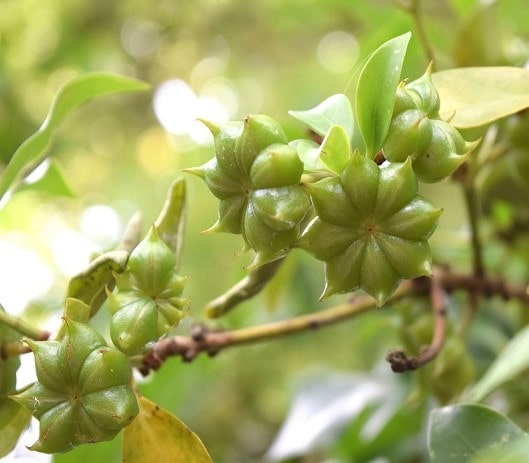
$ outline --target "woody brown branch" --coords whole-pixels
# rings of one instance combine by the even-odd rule
[[[267,324],[234,330],[218,331],[209,331],[205,329],[196,331],[190,336],[176,336],[159,340],[150,352],[144,356],[140,372],[146,375],[149,371],[158,369],[168,357],[179,356],[185,361],[190,361],[203,352],[211,356],[228,347],[265,341],[334,324],[349,319],[376,308],[374,300],[369,297],[357,297],[346,303],[328,308],[311,314],[295,317],[285,320]],[[529,295],[524,287],[513,285],[501,279],[463,274],[455,274],[443,269],[436,269],[435,273],[439,283],[446,293],[455,291],[478,292],[485,298],[496,296],[506,299],[516,299],[529,304]],[[404,281],[389,299],[388,304],[396,301],[406,296],[431,294],[432,279],[427,277],[421,277],[413,280]]]

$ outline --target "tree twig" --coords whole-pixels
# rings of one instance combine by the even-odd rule
[[[180,336],[163,339],[157,342],[152,350],[144,357],[142,366],[139,370],[145,375],[152,369],[158,369],[169,356],[181,356],[184,361],[191,361],[202,352],[206,352],[210,355],[214,355],[225,348],[239,345],[259,342],[273,339],[334,324],[361,314],[376,308],[376,304],[372,297],[358,297],[351,303],[346,303],[322,310],[318,312],[272,323],[229,331],[211,331],[197,329],[190,337]],[[413,292],[413,286],[410,280],[402,283],[389,300],[393,302]]]
[[[11,315],[6,312],[0,303],[0,324],[3,324],[9,327],[23,335],[35,340],[47,340],[50,336],[52,334],[47,331],[36,328],[19,318]]]
[[[392,372],[401,373],[419,368],[433,360],[441,350],[445,340],[446,312],[443,296],[443,288],[441,282],[441,276],[435,272],[430,281],[430,296],[434,320],[434,332],[431,344],[416,357],[407,357],[405,353],[401,350],[395,349],[390,350],[386,355],[386,359],[391,365]]]
[[[30,347],[26,344],[21,341],[17,341],[15,342],[7,342],[0,345],[0,359],[6,359],[10,357],[19,356],[23,354],[30,353],[31,351]]]
[[[150,352],[145,355],[139,369],[142,374],[147,375],[149,371],[159,369],[166,359],[172,356],[179,356],[185,361],[191,361],[198,355],[203,352],[213,356],[225,348],[270,340],[335,324],[375,309],[376,305],[371,297],[355,297],[346,303],[325,309],[318,312],[268,324],[234,330],[218,331],[209,331],[204,327],[196,327],[190,336],[176,336],[158,341]],[[512,285],[501,279],[479,278],[471,274],[455,274],[436,268],[434,278],[423,277],[403,282],[387,302],[389,304],[410,295],[422,295],[429,294],[432,299],[436,321],[435,333],[429,351],[423,352],[424,360],[438,352],[444,339],[444,308],[441,295],[443,290],[449,292],[460,290],[479,293],[484,297],[498,296],[504,299],[517,299],[529,305],[529,295],[524,287]]]

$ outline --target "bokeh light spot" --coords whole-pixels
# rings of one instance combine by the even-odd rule
[[[3,263],[9,264],[0,266],[0,285],[1,303],[10,314],[20,314],[31,300],[43,295],[51,288],[54,276],[52,270],[33,247],[31,243],[31,236],[17,231],[0,237],[0,255]]]
[[[359,56],[359,45],[355,37],[350,33],[343,31],[333,31],[324,36],[320,41],[317,47],[317,56],[322,66],[331,72],[336,73],[341,73],[349,71],[353,67]]]

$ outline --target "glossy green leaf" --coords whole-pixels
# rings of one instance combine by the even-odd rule
[[[494,449],[498,450],[509,446],[515,440],[519,438],[528,438],[526,433],[507,417],[494,410],[479,404],[460,404],[433,410],[430,415],[428,430],[428,448],[432,463],[467,463],[473,457]]]
[[[155,463],[164,462],[209,463],[213,461],[199,438],[183,423],[173,415],[142,396],[138,397],[140,411],[136,419],[123,431],[122,450],[122,463]]]
[[[274,441],[268,450],[266,456],[266,461],[284,461],[309,454],[315,450],[328,447],[336,441],[350,422],[356,419],[368,408],[374,407],[379,408],[385,403],[389,403],[391,398],[395,399],[399,394],[392,394],[389,381],[383,381],[374,375],[361,375],[345,374],[340,372],[324,371],[323,374],[309,376],[301,383],[294,399],[287,417]],[[399,403],[396,399],[394,404]]]
[[[312,140],[302,139],[295,140],[289,143],[297,152],[300,159],[304,165],[304,171],[307,172],[315,171],[316,172],[324,169],[325,167],[322,163],[319,155],[320,153],[320,145]]]
[[[22,432],[28,427],[31,417],[30,411],[9,398],[2,398],[0,402],[0,458],[12,451],[16,445]]]
[[[365,143],[368,157],[373,158],[381,147],[387,134],[391,120],[397,87],[400,81],[401,70],[411,33],[409,32],[392,39],[382,45],[370,55],[360,73],[356,90],[356,97],[355,102],[357,122]]]
[[[527,463],[527,455],[529,455],[529,440],[526,436],[522,436],[509,443],[509,446],[503,446],[499,449],[493,449],[475,457],[470,460],[469,463]]]
[[[124,92],[145,91],[149,86],[145,83],[128,77],[107,73],[88,73],[71,80],[61,87],[54,98],[47,116],[40,129],[26,140],[16,151],[0,179],[0,199],[20,176],[26,175],[34,169],[44,158],[52,140],[53,132],[70,112],[82,104],[96,97]]]
[[[515,337],[510,340],[480,380],[468,393],[466,397],[472,401],[481,401],[498,387],[525,371],[529,368],[529,352],[527,348],[529,344],[529,327],[527,327],[517,333]]]
[[[179,178],[173,182],[168,191],[165,202],[159,215],[155,222],[156,231],[164,243],[175,253],[176,257],[177,267],[178,267],[182,250],[184,234],[186,213],[186,194],[185,179]]]
[[[20,360],[18,356],[12,356],[5,358],[0,357],[0,458],[10,452],[16,444],[20,435],[28,425],[32,414],[12,400],[6,397],[6,394],[12,393],[16,388],[16,374],[20,364]],[[16,342],[20,341],[21,336],[18,332],[0,323],[0,346],[5,343]],[[0,305],[0,312],[4,310]]]
[[[343,126],[333,125],[326,135],[322,143],[320,151],[320,158],[322,162],[329,170],[338,175],[342,172],[346,164],[351,157],[351,150],[348,136]]]
[[[69,283],[66,297],[78,299],[90,306],[90,312],[91,316],[95,314],[106,298],[105,286],[114,287],[114,272],[119,273],[123,271],[127,263],[129,254],[125,251],[112,251],[103,254],[92,261],[86,269],[72,278]]]
[[[521,68],[506,67],[475,67],[445,70],[432,74],[432,78],[441,100],[440,114],[443,119],[449,120],[450,124],[458,128],[468,128],[481,126],[522,110],[529,107],[529,70]]]
[[[331,96],[315,107],[309,110],[301,111],[289,111],[289,114],[298,120],[306,124],[319,135],[324,136],[333,125],[339,125],[344,128],[349,138],[352,138],[354,122],[354,118],[350,101],[345,94],[336,94]]]
[[[51,161],[42,176],[40,176],[37,180],[29,182],[30,181],[24,181],[17,189],[18,192],[25,191],[34,191],[41,192],[57,196],[74,197],[75,195],[65,179],[62,171],[59,167],[56,162]]]

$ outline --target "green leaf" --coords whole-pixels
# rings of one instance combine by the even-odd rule
[[[309,110],[301,111],[289,111],[289,114],[298,120],[306,124],[319,135],[324,136],[333,125],[339,125],[344,128],[350,140],[353,134],[354,119],[351,104],[346,95],[342,94],[336,94],[331,96],[315,107]]]
[[[494,449],[498,450],[509,447],[516,438],[527,438],[527,434],[507,417],[494,410],[479,404],[460,404],[433,410],[430,414],[428,430],[428,445],[431,463],[466,463],[473,457]]]
[[[26,140],[16,151],[0,179],[0,199],[19,177],[26,175],[34,169],[44,158],[51,143],[53,132],[70,112],[82,104],[96,97],[124,92],[143,91],[150,87],[145,83],[128,77],[107,73],[89,73],[71,80],[61,87],[55,96],[47,116],[40,129]]]
[[[20,360],[18,356],[9,356],[5,358],[0,357],[0,458],[10,452],[15,446],[21,434],[28,425],[32,414],[12,400],[5,396],[16,389],[16,373],[20,365]],[[0,323],[0,348],[4,343],[19,342],[21,337],[19,333],[5,325]],[[5,312],[4,309],[0,305],[0,311]]]
[[[438,91],[441,101],[440,115],[452,125],[458,128],[470,128],[484,125],[529,107],[529,70],[521,68],[506,67],[475,67],[445,70],[432,74],[433,83]]]
[[[380,377],[373,375],[356,375],[324,370],[304,378],[294,399],[287,417],[274,441],[266,453],[266,461],[282,461],[309,454],[315,450],[329,447],[337,440],[348,424],[363,414],[366,408],[374,407],[379,408],[385,402],[395,398],[387,381],[381,381]]]
[[[26,191],[36,191],[58,196],[70,197],[75,197],[75,195],[67,183],[61,170],[58,166],[56,162],[51,161],[42,176],[33,182],[25,181],[17,188],[17,192]]]
[[[529,452],[529,440],[525,435],[511,442],[510,441],[508,446],[504,446],[499,449],[493,449],[483,454],[471,459],[469,463],[526,463]]]
[[[165,202],[159,215],[155,222],[156,231],[162,240],[176,255],[177,268],[179,264],[183,243],[185,223],[186,203],[185,179],[179,178],[173,182],[168,191]]]
[[[466,398],[471,401],[481,401],[497,388],[529,368],[529,352],[527,348],[529,341],[529,327],[525,327],[523,330],[519,331],[515,337],[510,340],[477,384],[467,393]]]
[[[325,169],[325,166],[323,165],[319,156],[320,152],[320,145],[312,140],[302,139],[294,140],[289,143],[297,152],[300,159],[303,163],[305,172],[317,172]]]
[[[345,130],[342,126],[335,125],[330,128],[323,141],[320,150],[320,158],[322,162],[329,170],[338,175],[340,175],[349,159],[351,158],[351,150],[348,136]]]
[[[7,398],[2,398],[0,402],[0,458],[12,451],[15,447],[22,433],[28,427],[31,417],[31,412],[11,399]]]
[[[123,271],[127,263],[129,254],[125,251],[113,251],[102,254],[92,261],[87,268],[71,279],[69,283],[66,297],[77,299],[90,306],[90,316],[94,315],[100,307],[106,298],[105,287],[113,288],[115,283],[114,278],[114,272],[119,273]]]
[[[183,423],[173,415],[142,396],[138,396],[140,412],[134,421],[124,429],[122,444],[122,463],[145,463],[174,462],[197,463],[212,463],[212,460],[199,438]]]
[[[358,126],[365,142],[368,157],[373,158],[382,146],[390,125],[397,87],[400,81],[401,70],[407,47],[412,33],[408,32],[392,39],[382,45],[370,55],[360,73],[356,90],[356,114]]]

